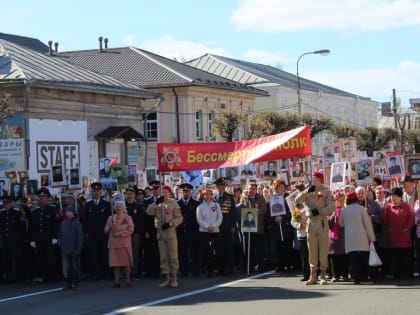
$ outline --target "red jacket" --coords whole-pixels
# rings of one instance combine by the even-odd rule
[[[384,227],[387,231],[387,248],[407,248],[412,246],[411,229],[414,224],[414,215],[412,210],[409,204],[401,200],[400,204],[398,206],[392,203],[386,205],[385,209],[382,213],[382,220],[385,225]]]

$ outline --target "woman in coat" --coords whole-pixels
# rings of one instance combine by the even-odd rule
[[[409,277],[412,242],[411,234],[411,230],[414,224],[414,214],[409,204],[402,200],[403,194],[402,188],[398,187],[394,187],[391,191],[391,197],[392,201],[386,205],[382,213],[382,221],[386,224],[387,236],[387,244],[392,272],[395,279],[405,278]]]
[[[355,284],[359,284],[362,281],[368,281],[369,267],[369,251],[370,243],[375,241],[375,235],[373,229],[371,220],[365,208],[358,204],[357,194],[354,192],[349,192],[346,196],[347,206],[341,210],[339,221],[340,226],[344,227],[345,247],[345,252],[349,255],[353,276],[353,280]]]
[[[126,287],[131,287],[131,268],[133,264],[133,260],[131,242],[131,235],[134,230],[134,225],[132,219],[127,213],[125,203],[123,200],[119,200],[114,203],[115,207],[115,214],[111,215],[108,219],[104,229],[105,233],[109,233],[108,245],[109,253],[109,265],[113,268],[114,274],[114,283],[113,288],[120,288],[120,268],[125,267]]]

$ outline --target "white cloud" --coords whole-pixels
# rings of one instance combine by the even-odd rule
[[[124,46],[136,46],[137,44],[137,38],[135,34],[127,34],[122,40]]]
[[[390,1],[378,0],[350,0],[346,1],[328,0],[320,0],[316,1],[310,0],[242,0],[238,9],[234,11],[230,19],[233,24],[239,29],[267,31],[273,31],[320,30],[363,31],[379,31],[420,24],[420,0],[394,0]]]
[[[276,66],[278,65],[282,66],[282,64],[289,62],[291,61],[280,53],[273,53],[265,51],[254,49],[249,49],[245,54],[245,59],[255,62],[264,64],[268,64]]]
[[[392,89],[396,89],[398,95],[402,101],[402,106],[409,106],[408,98],[415,98],[420,96],[420,89],[418,83],[420,80],[420,63],[409,61],[404,61],[392,68],[378,69],[370,69],[355,71],[335,72],[331,71],[312,73],[308,73],[305,77],[320,83],[324,84],[365,97],[370,97],[376,101],[390,101],[392,93]]]
[[[169,58],[175,58],[179,61],[185,61],[190,60],[205,54],[209,53],[226,56],[228,55],[226,51],[222,48],[214,47],[214,43],[199,43],[190,41],[182,40],[178,40],[174,39],[171,35],[167,35],[160,39],[150,40],[143,43],[141,47],[143,49],[151,51]]]

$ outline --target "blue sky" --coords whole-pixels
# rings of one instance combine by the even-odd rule
[[[61,51],[98,48],[98,36],[109,37],[109,47],[118,47],[132,45],[162,55],[180,60],[188,60],[209,52],[239,59],[273,65],[292,73],[296,73],[296,62],[299,56],[305,52],[328,48],[331,52],[330,56],[309,55],[302,58],[299,64],[300,75],[304,77],[378,101],[390,101],[393,87],[401,99],[401,106],[408,107],[408,98],[420,98],[420,0],[349,0],[345,1],[329,0],[225,0],[121,0],[117,1],[77,0],[68,1],[32,0],[3,1],[1,7],[0,32],[35,37],[46,43],[50,40],[59,42]]]

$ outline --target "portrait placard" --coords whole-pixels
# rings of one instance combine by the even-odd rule
[[[272,217],[286,214],[286,210],[284,197],[279,195],[275,195],[270,197],[270,213]]]
[[[258,230],[258,209],[254,208],[242,208],[241,211],[241,228],[242,232],[246,233],[247,232],[257,232]]]

